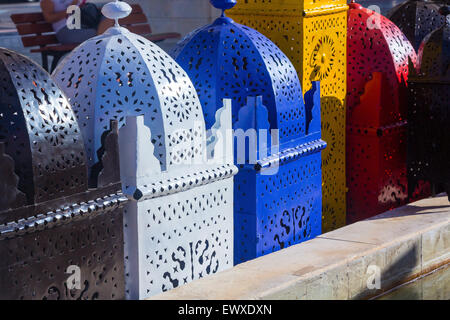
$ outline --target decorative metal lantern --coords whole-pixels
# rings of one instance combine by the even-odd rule
[[[411,44],[401,31],[390,21],[376,12],[364,8],[356,3],[351,3],[348,18],[348,45],[347,132],[347,183],[348,189],[347,200],[348,206],[347,219],[349,223],[370,217],[406,203],[408,199],[408,186],[406,174],[406,158],[407,110],[406,81],[408,77],[408,61],[409,57],[415,64],[417,57]]]
[[[323,0],[309,1],[287,0],[254,0],[250,1],[238,1],[237,6],[229,11],[229,16],[239,23],[244,24],[259,31],[273,41],[290,59],[297,71],[303,90],[310,90],[313,81],[321,81],[321,112],[323,139],[327,142],[328,146],[324,151],[322,159],[323,203],[322,231],[327,232],[345,225],[346,221],[345,127],[346,69],[347,13],[348,7],[345,0]]]
[[[387,16],[406,36],[412,44],[415,50],[418,51],[420,45],[425,36],[429,34],[429,33],[445,24],[445,19],[438,12],[444,1],[412,0],[408,0],[401,3],[392,9]]]
[[[124,193],[129,197],[124,222],[125,244],[126,297],[134,299],[147,297],[170,289],[206,275],[232,267],[233,243],[233,176],[238,170],[232,163],[232,149],[227,151],[231,158],[223,160],[220,156],[226,133],[220,137],[213,132],[222,132],[227,125],[231,131],[231,107],[220,110],[217,114],[217,122],[207,143],[204,117],[199,99],[190,79],[182,68],[160,48],[142,37],[132,33],[117,24],[103,35],[95,37],[82,44],[69,55],[55,71],[55,77],[70,98],[79,121],[92,166],[96,161],[96,151],[110,120],[117,120],[119,127],[121,177]],[[114,19],[123,18],[128,4],[121,2],[114,2],[104,6],[102,10],[107,17]],[[232,141],[227,140],[228,147],[232,148]]]
[[[306,108],[303,100],[301,87],[295,69],[287,57],[267,38],[253,29],[238,24],[223,14],[216,21],[193,32],[181,41],[171,54],[186,71],[194,83],[200,99],[208,128],[212,126],[216,111],[223,98],[231,99],[234,129],[236,137],[235,150],[235,163],[241,167],[235,179],[234,218],[234,262],[239,263],[315,237],[321,233],[321,150],[327,145],[321,140],[320,117],[320,95],[318,82],[313,84],[313,89],[306,94]],[[248,145],[240,149],[245,143],[237,137],[239,131],[251,134],[255,132],[260,139],[270,129],[278,131],[278,142],[272,141],[278,150],[274,151],[265,144],[257,143],[251,149]],[[224,11],[233,6],[229,1],[211,1],[213,5]],[[248,153],[252,151],[256,152],[253,161]],[[245,148],[246,155],[237,154]],[[270,134],[265,141],[270,141]]]
[[[416,186],[421,179],[431,182],[433,193],[446,191],[450,198],[450,100],[450,7],[445,6],[440,9],[440,13],[446,18],[446,24],[426,36],[420,47],[418,61],[418,73],[415,69],[414,64],[410,63],[410,76],[408,80],[409,88],[409,99],[408,120],[409,124],[408,137],[408,175],[410,186]]]
[[[119,192],[120,184],[114,175],[104,178],[103,172],[119,170],[118,162],[114,160],[115,143],[108,143],[103,146],[110,156],[106,162],[102,152],[98,188],[88,190],[87,171],[83,141],[75,116],[66,98],[48,74],[39,66],[27,58],[6,49],[0,49],[0,174],[2,178],[0,184],[0,299],[120,299],[124,297],[124,268],[122,219],[125,197]],[[113,135],[109,132],[107,140],[114,142]]]

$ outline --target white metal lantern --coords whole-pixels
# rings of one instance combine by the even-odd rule
[[[119,121],[119,126],[124,125],[126,116],[135,115],[145,115],[145,124],[151,128],[155,147],[155,155],[165,170],[170,167],[174,156],[170,154],[171,147],[164,140],[164,135],[170,135],[181,126],[186,128],[193,135],[202,133],[204,124],[194,126],[194,122],[203,122],[202,110],[195,90],[187,75],[172,58],[157,46],[143,37],[135,34],[117,25],[99,36],[89,39],[74,50],[60,63],[52,75],[68,97],[76,113],[83,134],[90,168],[98,161],[96,152],[101,146],[101,136],[109,127],[110,119]],[[113,2],[104,6],[102,11],[110,19],[124,18],[124,2]],[[194,157],[198,156],[198,150],[192,150]]]
[[[126,296],[130,299],[141,299],[165,291],[201,277],[232,267],[233,259],[233,177],[238,171],[233,162],[230,101],[225,101],[223,107],[217,111],[217,121],[207,139],[202,109],[196,92],[190,79],[174,60],[156,45],[116,24],[104,34],[93,38],[82,44],[66,57],[55,71],[54,76],[70,100],[77,116],[84,139],[91,169],[98,162],[97,155],[105,131],[109,130],[110,120],[116,120],[119,124],[119,138],[121,177],[123,190],[130,200],[126,207],[124,218]],[[102,11],[107,17],[116,20],[123,18],[127,11],[126,3],[114,2],[105,6]]]

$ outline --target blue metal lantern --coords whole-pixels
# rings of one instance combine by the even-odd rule
[[[171,54],[186,71],[194,84],[201,102],[207,129],[212,128],[216,111],[222,106],[222,98],[232,99],[232,115],[235,134],[235,164],[239,164],[240,172],[235,176],[234,193],[234,245],[234,261],[239,263],[315,237],[321,232],[321,151],[327,144],[321,140],[319,83],[315,83],[303,101],[302,92],[296,70],[288,59],[273,42],[255,30],[239,24],[223,14],[211,24],[200,28],[187,35],[176,47]],[[210,1],[214,6],[224,11],[232,7],[236,1]],[[239,154],[239,141],[244,143],[245,151],[254,150],[255,156]],[[251,130],[256,130],[257,142],[250,146]],[[244,139],[238,139],[239,128],[244,132]],[[267,130],[277,130],[270,135]]]

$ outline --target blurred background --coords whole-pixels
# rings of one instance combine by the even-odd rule
[[[127,0],[128,3],[139,3],[147,16],[154,33],[175,32],[179,33],[183,36],[188,32],[196,28],[212,22],[220,13],[210,5],[209,0]],[[41,63],[40,54],[31,54],[28,49],[24,49],[19,36],[14,25],[9,16],[14,13],[23,13],[40,11],[39,0],[0,0],[0,47],[5,47],[22,53],[32,58],[36,61]],[[357,1],[367,7],[371,5],[376,5],[380,7],[381,13],[385,15],[390,9],[404,0],[361,0]],[[178,40],[174,39],[170,39],[158,44],[165,50],[169,50]],[[100,3],[106,3],[110,1],[106,0],[90,0],[87,2]]]

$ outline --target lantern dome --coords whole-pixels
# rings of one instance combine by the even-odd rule
[[[231,105],[228,101],[220,101],[221,107],[215,115],[216,122],[207,139],[202,108],[197,93],[185,71],[164,51],[143,37],[134,34],[119,26],[119,19],[123,19],[130,11],[129,5],[122,1],[116,1],[105,5],[101,10],[105,16],[116,21],[116,25],[101,35],[84,42],[65,58],[55,72],[55,77],[70,98],[79,121],[89,157],[92,182],[99,167],[96,157],[100,158],[102,142],[108,147],[108,132],[110,132],[109,146],[115,145],[119,155],[118,159],[122,192],[128,199],[123,224],[124,241],[126,298],[145,298],[179,286],[188,282],[231,267],[233,255],[233,177],[237,172],[232,156]],[[109,155],[106,147],[103,154]],[[110,160],[102,156],[107,164]],[[104,176],[113,171],[108,169]]]
[[[426,36],[420,47],[418,55],[418,68],[422,77],[429,78],[450,80],[450,11],[449,6],[444,6],[439,10],[441,15],[445,18],[446,23],[441,27]]]
[[[262,96],[263,103],[267,107],[269,114],[269,120],[272,129],[279,129],[280,144],[287,141],[305,136],[305,109],[299,80],[295,69],[285,54],[270,40],[255,30],[235,22],[224,14],[213,22],[190,33],[175,47],[171,54],[181,66],[186,70],[194,84],[202,104],[207,130],[213,125],[215,112],[221,105],[221,100],[225,98],[232,99],[232,105],[233,125],[238,121],[238,111],[246,105],[248,96]],[[221,1],[210,1],[215,7],[224,10],[229,9],[235,5],[236,1]]]
[[[410,0],[403,2],[392,9],[387,16],[393,23],[395,23],[411,42],[416,51],[418,50],[421,43],[425,36],[445,23],[445,19],[438,13],[440,6],[445,2],[443,1]]]
[[[201,145],[190,146],[188,151],[182,148],[186,139],[190,141],[199,136],[204,136],[204,120],[199,99],[190,79],[185,72],[172,58],[156,45],[141,36],[137,35],[118,25],[117,20],[127,15],[129,11],[126,3],[117,1],[105,5],[101,11],[109,18],[116,19],[116,26],[109,29],[103,34],[90,39],[80,45],[61,62],[54,72],[54,77],[69,98],[78,119],[85,142],[90,169],[98,161],[96,153],[101,146],[102,133],[108,129],[110,120],[117,120],[120,127],[124,125],[127,116],[144,115],[145,125],[151,129],[155,155],[164,171],[181,160],[202,158],[205,147]]]
[[[409,62],[416,62],[416,54],[410,42],[396,25],[383,16],[352,1],[349,6],[348,16],[347,51],[347,107],[346,128],[347,200],[347,222],[352,223],[405,204],[408,199],[408,184],[406,174],[406,158],[407,112],[408,106],[406,84],[409,74]]]
[[[385,17],[356,3],[352,2],[349,6],[348,19],[348,81],[347,100],[348,122],[374,126],[391,124],[405,119],[405,107],[402,88],[408,77],[408,64],[409,58],[415,65],[417,58],[416,54],[410,42],[397,26]],[[360,102],[361,95],[365,92],[365,84],[372,79],[374,71],[383,73],[383,81],[387,81],[383,94],[384,104],[377,117],[371,116],[361,108],[355,108]]]
[[[75,116],[64,94],[46,71],[29,59],[19,54],[0,47],[0,144],[3,150],[0,157],[10,157],[13,161],[13,165],[18,189],[26,199],[24,204],[35,204],[86,191],[87,187],[87,169],[82,136]],[[0,210],[11,208],[11,204],[0,201]]]

